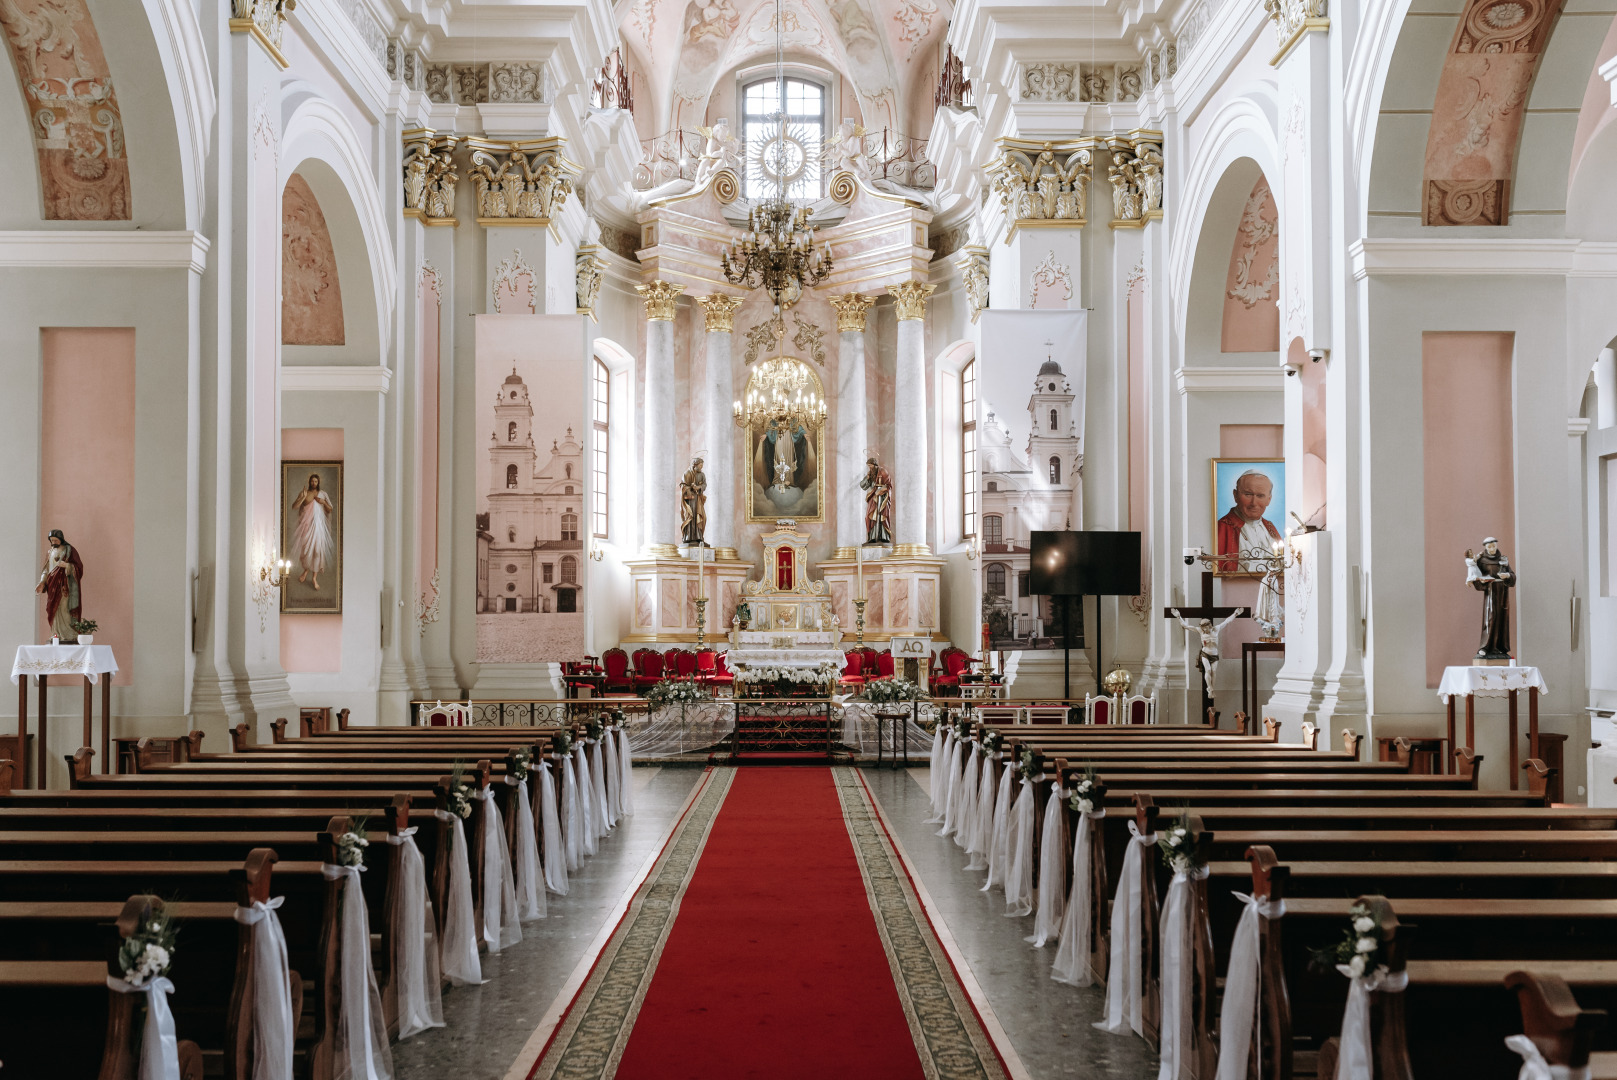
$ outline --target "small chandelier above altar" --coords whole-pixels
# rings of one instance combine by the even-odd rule
[[[754,370],[745,399],[733,403],[733,414],[736,425],[745,429],[771,427],[782,431],[817,428],[827,418],[827,407],[811,371],[795,357],[777,357],[766,360]]]
[[[813,245],[812,208],[798,206],[781,194],[758,203],[750,211],[747,231],[729,250],[721,254],[721,266],[729,283],[750,288],[764,288],[777,311],[803,289],[816,287],[828,277],[833,267],[829,243],[817,251]]]

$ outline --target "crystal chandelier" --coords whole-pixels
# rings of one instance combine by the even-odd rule
[[[826,420],[827,408],[813,373],[802,361],[792,357],[777,357],[766,360],[753,371],[744,400],[733,402],[734,422],[744,429],[773,427],[783,434],[799,428],[813,430]]]
[[[788,133],[788,119],[784,110],[785,96],[781,0],[776,0],[777,92],[776,132],[760,151],[760,167],[775,180],[776,193],[751,207],[746,233],[721,256],[721,267],[728,282],[751,289],[762,287],[771,298],[776,313],[793,302],[802,289],[816,287],[828,277],[834,265],[828,243],[816,252],[813,243],[812,208],[796,206],[787,196],[788,184],[795,173],[786,159],[801,152],[800,142]]]

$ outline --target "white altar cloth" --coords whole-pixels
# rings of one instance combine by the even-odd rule
[[[98,681],[99,674],[115,674],[118,670],[111,645],[50,645],[20,645],[17,650],[10,680],[15,686],[23,676],[64,675],[83,675],[93,683]]]
[[[1446,704],[1454,697],[1478,696],[1485,697],[1505,697],[1512,691],[1535,689],[1541,694],[1548,694],[1547,685],[1539,669],[1531,666],[1450,666],[1445,668],[1437,693],[1441,701]]]

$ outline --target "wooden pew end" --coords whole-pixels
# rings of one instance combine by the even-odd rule
[[[1548,785],[1557,771],[1547,766],[1541,759],[1529,758],[1520,766],[1526,774],[1528,791],[1533,797],[1548,800]]]
[[[1237,732],[1243,735],[1251,735],[1250,722],[1251,718],[1243,711],[1238,711],[1234,714],[1235,726]]]
[[[1470,747],[1461,747],[1455,750],[1455,762],[1458,775],[1470,781],[1473,790],[1477,789],[1480,767],[1484,759],[1484,755],[1476,754]]]
[[[1360,745],[1363,737],[1353,729],[1342,728],[1343,747],[1344,751],[1352,755],[1355,760],[1360,760]]]
[[[13,788],[15,765],[11,759],[0,759],[0,795],[8,796],[12,794]]]
[[[231,749],[232,753],[241,753],[252,744],[249,740],[248,724],[242,722],[234,726],[230,731],[232,745]]]
[[[1565,980],[1558,975],[1540,975],[1522,969],[1506,975],[1505,985],[1515,991],[1520,1005],[1524,1032],[1538,1048],[1549,1064],[1579,1070],[1587,1067],[1594,1037],[1597,1031],[1605,1026],[1608,1016],[1604,1010],[1588,1010],[1581,1008]]]
[[[1302,742],[1311,750],[1318,750],[1318,743],[1319,727],[1313,721],[1304,721],[1301,726],[1302,736]]]
[[[286,730],[288,722],[285,717],[279,717],[271,722],[272,736],[273,743],[280,744],[287,742],[286,734]]]
[[[69,755],[64,756],[68,767],[70,788],[75,789],[79,788],[82,781],[91,777],[93,773],[93,759],[95,752],[91,747],[81,747]],[[42,777],[40,787],[43,787]]]
[[[1265,736],[1272,742],[1279,742],[1280,724],[1274,717],[1263,716],[1264,732]]]
[[[397,836],[409,828],[409,822],[412,797],[404,792],[393,795],[387,810],[387,829],[390,835]]]
[[[198,729],[192,729],[179,743],[179,756],[181,761],[190,761],[196,759],[201,754],[201,746],[206,732]]]
[[[338,711],[337,715],[338,727],[340,731],[345,731],[349,730],[349,721],[350,710],[347,708],[343,708]]]

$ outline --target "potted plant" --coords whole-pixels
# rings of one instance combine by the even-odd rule
[[[88,645],[93,643],[93,633],[99,626],[94,620],[82,619],[72,619],[71,623],[76,635],[77,644]]]

